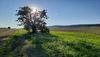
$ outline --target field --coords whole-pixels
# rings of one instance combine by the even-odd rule
[[[15,30],[13,29],[1,28],[0,29],[0,39],[3,38],[5,38],[9,36],[15,32]]]
[[[56,30],[50,31],[50,34],[40,34],[42,33],[34,34],[34,35],[30,33],[27,33],[25,30],[21,29],[17,29],[15,33],[9,35],[11,36],[4,38],[0,39],[0,40],[4,42],[0,42],[0,57],[100,57],[100,38],[99,31],[95,30],[97,31],[93,32],[92,29],[89,33],[88,30],[85,31],[81,30],[84,32],[78,31],[80,32],[67,30],[66,31],[64,30],[62,31],[58,30],[60,31]]]
[[[56,28],[55,27],[50,29],[53,31],[57,31],[70,32],[77,32],[86,33],[99,34],[100,34],[100,27],[75,27],[69,28],[63,27],[65,28],[60,27]]]

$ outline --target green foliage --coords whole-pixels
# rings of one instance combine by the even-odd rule
[[[51,34],[33,34],[35,35],[31,34],[27,34],[27,32],[23,30],[17,30],[15,34],[12,36],[10,37],[12,38],[7,39],[6,42],[2,42],[0,46],[0,57],[35,57],[33,56],[38,57],[100,57],[100,44],[99,39],[100,41],[100,36],[95,34],[78,33],[74,32],[51,32]]]
[[[32,10],[29,6],[23,6],[25,7],[20,7],[18,11],[17,9],[17,14],[16,14],[18,17],[19,18],[15,21],[17,21],[21,24],[18,24],[19,26],[24,25],[25,30],[29,31],[27,32],[32,32],[30,31],[31,29],[33,34],[34,33],[38,32],[39,29],[41,31],[39,32],[45,33],[49,33],[49,30],[46,26],[46,21],[45,23],[43,19],[47,19],[47,17],[46,12],[47,14],[46,10],[41,11],[37,11],[37,10],[34,12],[32,12],[33,8]]]

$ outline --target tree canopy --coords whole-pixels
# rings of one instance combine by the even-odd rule
[[[47,14],[46,16],[47,10],[43,10],[41,11],[37,10],[34,12],[32,12],[32,9],[28,6],[23,6],[25,7],[20,7],[18,11],[17,9],[17,14],[15,14],[19,17],[18,18],[16,21],[20,22],[20,24],[18,24],[19,26],[24,25],[24,27],[29,33],[31,29],[33,33],[41,32],[44,33],[49,33],[49,30],[46,26],[47,22],[46,24],[45,19],[47,19]]]

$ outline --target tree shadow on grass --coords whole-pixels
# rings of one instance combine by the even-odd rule
[[[33,38],[31,39],[33,39],[32,42],[34,44],[36,44],[36,48],[37,48],[43,53],[39,54],[42,55],[42,57],[99,57],[100,55],[100,48],[96,48],[96,46],[92,43],[84,41],[80,41],[76,43],[74,42],[65,42],[63,41],[59,38],[57,38],[59,37],[51,34],[39,34],[41,35],[37,35]],[[44,55],[42,54],[46,55],[47,56],[43,56]]]
[[[29,33],[21,35],[15,35],[10,37],[10,39],[5,41],[5,42],[2,43],[2,45],[0,45],[0,57],[22,57],[23,56],[21,52],[20,52],[22,48],[24,45],[25,40],[29,40],[31,38],[31,34]]]
[[[43,34],[45,35],[36,36],[36,40],[37,42],[36,43],[38,48],[39,48],[43,51],[41,52],[45,52],[43,53],[47,55],[47,57],[99,57],[100,55],[100,48],[96,48],[95,44],[88,42],[82,40],[78,42],[65,42],[63,41],[59,38],[57,38],[59,37],[51,34],[45,34],[47,35]]]
[[[24,34],[20,36],[12,36],[11,40],[10,38],[6,43],[4,43],[3,47],[0,47],[0,57],[99,57],[100,55],[100,49],[95,47],[95,45],[91,43],[84,41],[80,41],[76,43],[74,42],[65,42],[60,39],[60,37],[58,40],[58,36],[57,36],[50,34],[34,34],[34,35],[30,33],[26,33],[28,34]]]

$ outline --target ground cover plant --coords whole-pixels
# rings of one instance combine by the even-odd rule
[[[99,57],[100,55],[100,36],[96,34],[83,33],[75,32],[63,32],[51,31],[50,34],[40,34],[42,33],[34,34],[34,35],[30,33],[26,33],[28,32],[22,29],[18,30],[16,30],[16,32],[11,36],[7,39],[1,39],[6,41],[0,43],[0,57]]]

